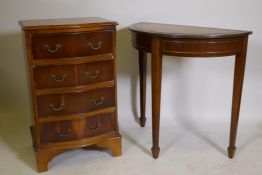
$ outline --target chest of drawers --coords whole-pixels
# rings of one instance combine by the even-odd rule
[[[115,47],[116,37],[116,22],[100,18],[88,17],[90,18],[59,19],[43,20],[26,20],[20,21],[23,31],[25,50],[27,56],[29,81],[31,89],[31,96],[34,115],[34,123],[30,128],[36,153],[37,163],[38,172],[47,171],[48,163],[55,156],[69,149],[84,147],[91,145],[111,149],[113,157],[121,155],[121,136],[118,129],[116,87]]]

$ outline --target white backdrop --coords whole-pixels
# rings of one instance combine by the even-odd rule
[[[22,19],[35,19],[98,16],[115,20],[119,22],[117,37],[118,89],[118,98],[120,126],[123,120],[133,120],[139,111],[138,66],[137,51],[131,47],[131,37],[127,27],[133,23],[142,21],[168,23],[248,30],[255,32],[250,36],[249,41],[246,70],[240,118],[244,122],[255,121],[262,122],[262,47],[262,2],[258,0],[249,1],[243,0],[233,0],[229,1],[223,0],[212,1],[208,0],[201,0],[197,1],[189,0],[180,1],[176,0],[163,0],[159,1],[153,0],[110,0],[30,0],[0,0],[0,78],[1,82],[0,91],[0,102],[1,118],[18,118],[18,113],[20,121],[30,124],[29,102],[26,79],[25,67],[20,28],[17,22]],[[164,57],[162,91],[162,104],[161,113],[163,120],[188,117],[192,121],[197,120],[222,122],[230,119],[232,85],[233,81],[233,59],[228,59],[184,58]],[[150,67],[149,67],[147,99],[148,103],[146,113],[149,119],[151,114]],[[150,58],[147,62],[150,66]]]

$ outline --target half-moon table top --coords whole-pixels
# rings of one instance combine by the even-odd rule
[[[177,38],[198,39],[202,39],[223,38],[238,37],[245,36],[253,33],[251,32],[253,31],[247,31],[235,30],[225,29],[213,28],[205,27],[187,26],[181,25],[165,24],[157,23],[139,22],[141,23],[136,23],[130,26],[129,28],[131,31],[150,35],[158,37]]]

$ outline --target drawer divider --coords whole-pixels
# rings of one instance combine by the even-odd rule
[[[110,108],[106,108],[94,111],[83,113],[67,115],[60,115],[52,116],[42,117],[38,118],[38,123],[42,123],[53,122],[62,121],[78,119],[83,119],[91,116],[103,114],[107,113],[111,113],[116,111],[116,107],[108,107]]]

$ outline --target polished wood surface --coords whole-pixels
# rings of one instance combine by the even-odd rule
[[[89,117],[85,119],[80,119],[63,121],[59,122],[51,122],[45,123],[40,125],[40,130],[41,144],[67,141],[78,140],[91,137],[116,130],[115,126],[114,117],[114,113],[109,113],[111,114],[106,114],[95,116]]]
[[[92,56],[79,57],[69,58],[57,59],[39,60],[33,60],[32,62],[32,66],[39,66],[56,65],[60,65],[75,64],[88,63],[92,62],[97,61],[111,60],[114,59],[114,55],[112,53],[110,54],[97,55],[96,57]]]
[[[97,147],[102,148],[108,149],[112,151],[112,156],[121,156],[122,152],[122,147],[118,145],[121,145],[121,136],[119,133],[115,132],[111,132],[109,133],[101,134],[96,137],[92,137],[79,140],[63,142],[59,143],[44,144],[40,145],[37,149],[34,147],[36,151],[37,167],[39,172],[42,172],[47,171],[47,162],[51,161],[54,157],[60,154],[69,149],[84,147],[92,145],[96,145]],[[34,132],[34,127],[30,127],[32,135],[36,132]],[[102,140],[99,143],[98,140]],[[55,147],[56,149],[53,148]]]
[[[146,120],[145,112],[146,106],[146,80],[147,62],[147,54],[145,52],[139,51],[139,64],[140,82],[140,109],[141,113],[140,118],[140,124],[143,128],[145,126]]]
[[[121,145],[121,139],[120,137],[116,137],[114,138],[110,138],[103,141],[95,145],[100,148],[109,148],[111,150],[112,154],[114,157],[119,156],[121,156],[122,152],[122,147],[117,146],[120,145]]]
[[[118,24],[117,22],[110,20],[98,17],[84,17],[80,18],[75,18],[55,19],[49,19],[29,20],[21,20],[20,23],[21,27],[25,30],[48,29],[48,30],[52,29],[56,29],[73,28],[73,29],[78,28],[103,26],[107,26],[112,25],[114,26]]]
[[[242,91],[244,77],[246,58],[247,48],[248,42],[248,38],[246,37],[244,37],[242,42],[242,46],[241,53],[237,55],[236,54],[235,61],[234,78],[233,91],[232,105],[231,116],[230,137],[228,151],[228,156],[231,158],[233,158],[235,153],[236,147],[235,145],[236,141],[236,137],[238,124],[240,108],[241,99]]]
[[[113,30],[107,30],[103,31],[99,31],[85,32],[77,33],[79,32],[62,34],[36,35],[32,35],[31,42],[32,42],[33,58],[34,60],[41,59],[49,59],[64,58],[81,57],[85,56],[112,53],[112,44]]]
[[[60,66],[46,66],[36,67],[35,70],[34,74],[35,80],[35,88],[38,89],[52,88],[63,87],[68,87],[75,86],[75,82],[74,67],[73,65],[62,65]]]
[[[153,147],[151,148],[153,156],[156,159],[158,157],[160,149],[159,144],[159,131],[160,115],[160,111],[161,93],[161,89],[162,69],[162,57],[160,51],[161,43],[159,38],[153,38],[152,41],[152,51],[151,60],[152,58],[151,65],[151,70],[155,72],[152,75],[152,117],[153,115],[152,122],[152,131],[153,143]]]
[[[79,119],[83,119],[94,116],[95,115],[99,115],[107,113],[111,113],[116,112],[116,107],[108,107],[110,108],[105,108],[93,111],[89,111],[89,112],[73,114],[57,115],[53,115],[49,116],[41,117],[38,118],[38,123],[43,123],[52,122],[61,121],[72,120]]]
[[[242,40],[238,38],[229,38],[211,39],[213,38],[207,39],[182,39],[180,38],[178,39],[162,38],[162,42],[161,51],[163,55],[175,56],[188,57],[212,57],[217,56],[215,57],[231,55],[236,55],[240,53],[242,44]],[[152,39],[153,38],[148,35],[143,35],[140,33],[133,33],[132,36],[133,46],[139,50],[141,51],[148,52],[153,52],[151,51],[152,45]]]
[[[29,75],[34,114],[34,125],[30,128],[36,153],[38,171],[40,172],[48,170],[48,163],[55,156],[62,153],[67,150],[75,148],[79,148],[91,145],[95,145],[112,150],[112,155],[117,156],[121,155],[121,136],[119,132],[117,115],[116,76],[115,50],[116,38],[116,22],[99,18],[78,18],[76,19],[61,19],[20,21],[23,31],[26,47]]]
[[[79,86],[87,84],[110,81],[114,80],[114,70],[113,61],[109,60],[109,61],[96,62],[87,64],[81,64],[76,68],[78,73],[77,76],[78,80],[78,84]]]
[[[146,73],[145,69],[146,65],[145,57],[146,53],[151,53],[152,89],[152,138],[153,142],[152,153],[154,158],[158,158],[160,149],[159,144],[160,105],[161,97],[162,58],[163,55],[185,57],[219,57],[235,55],[235,66],[233,90],[232,109],[231,117],[230,138],[228,150],[228,157],[233,159],[236,148],[235,146],[240,107],[241,98],[244,75],[246,56],[248,39],[248,35],[253,33],[250,31],[246,31],[222,29],[202,27],[184,26],[167,24],[145,23],[139,23],[129,26],[132,33],[132,44],[134,48],[138,49],[139,53],[140,88],[140,102],[141,108],[140,125],[145,126],[145,95],[146,83],[145,81]]]
[[[55,88],[39,89],[35,89],[35,95],[39,96],[44,95],[54,94],[65,93],[80,92],[89,91],[91,90],[115,86],[115,82],[113,79],[112,81],[108,81],[95,83],[81,86],[67,87]]]
[[[38,116],[41,117],[58,115],[69,114],[83,113],[101,109],[115,106],[114,92],[114,88],[113,87],[111,88],[106,88],[95,90],[76,93],[61,94],[37,96]]]
[[[236,37],[241,36],[239,37],[247,36],[253,32],[249,31],[233,30],[228,29],[212,28],[208,27],[186,26],[182,25],[164,24],[155,23],[141,22],[142,23],[137,23],[130,26],[129,29],[137,33],[146,34],[146,35],[159,37],[174,38],[196,39],[225,38],[234,37]]]

